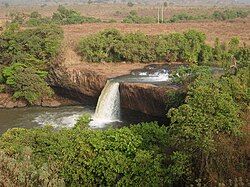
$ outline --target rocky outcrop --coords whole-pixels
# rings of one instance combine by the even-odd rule
[[[154,116],[161,116],[159,117],[166,115],[166,107],[165,103],[167,99],[167,92],[171,91],[176,89],[168,86],[157,86],[152,84],[132,83],[121,83],[120,86],[121,102],[121,106],[124,108],[132,110],[138,111]]]
[[[0,96],[0,108],[20,108],[25,107],[29,104],[26,101],[22,100],[14,100],[10,94],[5,93],[1,93]]]
[[[107,81],[108,77],[112,77],[112,75],[105,75],[96,71],[83,68],[74,68],[56,67],[52,72],[49,78],[49,82],[51,86],[55,89],[58,94],[74,99],[84,104],[93,103],[91,104],[96,105],[98,99]],[[120,83],[121,107],[127,109],[137,111],[154,116],[162,116],[166,115],[166,108],[165,103],[167,90],[174,90],[168,86],[157,86],[152,84],[132,83]]]
[[[45,98],[34,103],[32,106],[36,106],[51,107],[57,107],[67,105],[72,105],[79,104],[75,101],[69,100],[55,95],[53,98]],[[27,101],[23,100],[17,100],[13,99],[11,94],[5,93],[0,93],[0,108],[6,108],[10,109],[13,108],[21,108],[25,107],[29,105]]]
[[[58,94],[67,96],[68,97],[76,100],[80,102],[96,103],[98,98],[101,93],[102,90],[106,83],[107,79],[108,78],[102,75],[98,75],[96,72],[84,69],[74,69],[63,67],[57,67],[52,70],[48,80],[49,84],[53,87]]]

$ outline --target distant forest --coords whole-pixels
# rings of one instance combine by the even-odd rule
[[[34,4],[43,5],[64,4],[78,4],[91,2],[96,3],[126,3],[131,2],[137,4],[155,4],[167,2],[170,4],[175,5],[188,5],[186,6],[193,5],[220,5],[241,4],[250,4],[250,0],[0,0],[0,5],[8,6],[9,5],[36,5]]]

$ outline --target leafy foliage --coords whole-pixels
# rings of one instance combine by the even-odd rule
[[[33,29],[27,29],[23,31],[20,30],[17,24],[13,24],[8,27],[0,36],[0,46],[1,54],[0,59],[1,69],[1,83],[4,83],[9,86],[9,90],[13,93],[14,99],[23,98],[32,103],[41,98],[45,95],[50,95],[53,93],[45,81],[47,74],[47,70],[51,61],[55,58],[59,51],[62,37],[62,30],[55,26],[44,26]],[[35,17],[38,15],[34,15]]]
[[[248,11],[238,10],[232,10],[226,9],[228,10],[220,11],[214,11],[213,15],[212,13],[212,18],[216,20],[226,20],[239,18],[243,18],[247,17],[249,13]]]
[[[9,67],[6,67],[3,71],[3,75],[6,80],[6,84],[12,88],[13,92],[13,97],[17,99],[22,98],[26,100],[31,104],[40,99],[45,95],[47,96],[51,96],[53,92],[52,91],[52,90],[44,80],[45,77],[46,79],[47,72],[42,71],[38,71],[33,68],[29,67],[27,67],[22,64],[15,63],[15,64]]]
[[[13,157],[5,153],[4,151],[0,150],[0,185],[3,186],[40,186],[38,185],[45,186],[65,186],[63,179],[58,176],[57,171],[58,173],[58,168],[56,167],[54,163],[44,163],[40,168],[36,168],[33,163],[31,159],[32,157],[32,151],[27,147],[25,148],[24,148],[22,153]]]
[[[246,62],[249,58],[249,46],[240,47],[238,38],[232,38],[227,45],[221,44],[217,39],[213,48],[204,43],[206,38],[204,33],[198,31],[192,30],[183,33],[173,33],[166,35],[149,36],[139,32],[135,33],[122,34],[117,30],[112,30],[105,30],[101,32],[81,39],[78,46],[78,50],[81,56],[90,62],[118,62],[122,61],[137,62],[141,62],[145,63],[157,61],[179,61],[192,64],[206,65],[210,66],[229,67],[232,63],[234,59],[240,62]]]
[[[139,16],[136,11],[131,11],[128,16],[124,18],[122,22],[125,23],[129,23],[144,24],[155,23],[157,22],[156,18],[147,16]]]
[[[56,23],[65,25],[66,24],[78,24],[86,22],[90,23],[99,22],[102,20],[91,17],[85,17],[80,15],[80,13],[75,11],[71,9],[67,9],[67,8],[61,5],[60,5],[57,10],[58,11],[54,13],[52,17],[52,21]]]
[[[197,183],[205,182],[213,185],[214,179],[224,181],[236,176],[247,177],[247,152],[243,147],[247,145],[247,136],[242,132],[243,120],[240,113],[249,110],[250,101],[249,92],[249,65],[240,67],[235,74],[228,73],[216,78],[207,67],[183,67],[177,71],[183,82],[187,81],[187,75],[192,77],[189,82],[188,91],[185,102],[169,111],[168,115],[171,119],[171,123],[168,127],[160,126],[156,123],[143,123],[119,129],[95,130],[88,129],[88,124],[91,116],[81,116],[74,128],[55,130],[49,126],[37,129],[13,129],[8,131],[0,137],[0,148],[6,158],[15,163],[14,158],[20,161],[20,166],[17,167],[18,173],[14,173],[18,179],[25,174],[32,178],[37,176],[44,165],[55,169],[45,170],[46,176],[50,176],[54,179],[45,179],[49,181],[64,181],[66,186],[90,185],[119,186],[163,186],[189,184],[193,184],[196,178]],[[22,165],[27,163],[19,156],[28,149],[31,153],[27,162],[31,161],[28,171],[23,169]],[[39,186],[44,183],[34,178]],[[4,176],[13,168],[3,171]]]
[[[169,128],[169,133],[171,134],[172,144],[177,149],[176,151],[181,151],[182,155],[187,159],[187,165],[184,165],[186,169],[189,169],[190,173],[183,173],[182,177],[186,180],[193,179],[198,176],[206,180],[210,180],[216,173],[221,180],[229,179],[234,177],[234,173],[246,173],[246,162],[245,158],[246,152],[241,146],[247,144],[247,136],[242,134],[242,126],[243,122],[240,116],[241,112],[246,110],[249,106],[250,99],[247,93],[249,92],[246,80],[250,73],[245,70],[250,66],[242,68],[235,75],[227,74],[220,77],[215,77],[205,69],[203,70],[196,67],[193,70],[189,68],[181,68],[178,78],[182,78],[182,81],[187,79],[190,75],[194,74],[193,78],[189,86],[185,103],[177,108],[172,109],[167,113],[171,120],[171,124]],[[173,165],[179,165],[179,161],[175,161]]]
[[[57,174],[64,179],[66,185],[138,185],[140,186],[149,184],[154,185],[168,184],[169,180],[165,173],[163,161],[164,160],[161,147],[165,147],[163,138],[167,137],[165,128],[152,123],[150,124],[144,124],[136,126],[131,129],[127,128],[117,129],[119,130],[111,129],[103,131],[99,130],[90,130],[86,128],[83,130],[76,127],[72,129],[64,129],[56,131],[49,127],[41,129],[33,129],[29,130],[21,129],[14,129],[7,132],[1,137],[0,146],[5,153],[12,156],[17,155],[24,151],[28,146],[32,153],[31,158],[36,169],[35,172],[46,163],[50,160],[51,163],[57,163],[56,165],[59,169]],[[162,142],[159,147],[157,139]],[[155,132],[149,137],[150,132]],[[145,129],[145,131],[140,130]]]
[[[212,15],[203,14],[201,15],[191,15],[184,12],[182,13],[173,15],[167,22],[173,23],[174,22],[180,22],[194,20],[214,20],[221,21],[234,19],[239,18],[244,18],[248,16],[249,15],[249,11],[240,10],[229,9],[227,9],[223,11],[214,11]]]

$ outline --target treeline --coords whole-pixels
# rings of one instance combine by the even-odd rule
[[[1,50],[0,59],[0,92],[5,92],[12,93],[15,99],[23,99],[27,100],[31,104],[35,102],[45,96],[49,96],[53,94],[53,91],[45,81],[48,74],[48,69],[51,63],[59,52],[62,38],[63,38],[63,32],[59,27],[50,25],[40,27],[32,29],[21,30],[18,24],[10,24],[4,31],[0,36],[0,52]]]
[[[230,20],[238,18],[245,18],[249,15],[249,11],[239,10],[235,10],[227,9],[223,11],[214,11],[212,15],[204,14],[199,15],[191,14],[193,15],[184,12],[177,14],[173,15],[170,19],[164,20],[164,23],[169,23],[180,22],[196,20],[212,20],[219,21]],[[142,24],[157,23],[158,21],[156,17],[144,16],[139,16],[136,11],[131,11],[128,16],[123,19],[123,23],[131,23]],[[163,20],[159,20],[161,24],[162,21]]]
[[[125,23],[129,23],[142,24],[157,23],[157,19],[155,17],[145,16],[139,16],[137,12],[134,10],[130,12],[128,16],[124,18],[122,22]]]
[[[248,162],[247,148],[250,137],[244,131],[247,125],[244,116],[249,110],[250,99],[249,94],[249,55],[246,65],[239,67],[236,72],[230,73],[230,71],[221,76],[213,76],[210,68],[202,66],[183,67],[172,75],[177,76],[185,83],[188,79],[187,97],[181,106],[172,109],[167,113],[172,122],[167,126],[160,126],[155,123],[144,123],[119,129],[97,130],[92,130],[87,127],[90,119],[87,115],[79,119],[75,127],[71,129],[63,129],[55,131],[52,127],[33,129],[23,129],[17,128],[8,131],[0,137],[0,185],[11,186],[114,186],[199,186],[207,185],[216,186],[247,186]]]
[[[195,20],[213,20],[217,21],[232,20],[238,18],[245,18],[249,15],[249,11],[238,10],[234,10],[226,9],[228,10],[220,11],[214,11],[212,15],[203,14],[201,15],[191,15],[186,13],[182,13],[174,15],[166,22],[168,22],[172,23],[173,22],[177,22]]]
[[[117,21],[114,19],[104,21],[98,18],[82,16],[80,13],[72,9],[68,9],[64,6],[60,5],[57,10],[57,11],[53,13],[52,17],[42,17],[42,15],[37,12],[32,12],[29,16],[22,13],[14,13],[10,14],[11,20],[12,23],[16,23],[20,24],[24,26],[38,26],[44,24],[57,24],[64,25],[71,24],[94,23],[104,22],[109,23],[113,23]],[[211,15],[204,14],[202,15],[191,15],[184,12],[182,13],[173,15],[170,19],[164,21],[164,23],[168,23],[179,22],[194,20],[212,20],[219,21],[230,20],[238,18],[244,18],[249,15],[249,11],[239,10],[232,10],[228,9],[223,11],[216,11]],[[133,9],[122,21],[122,23],[139,24],[144,24],[157,23],[158,21],[156,17],[146,16],[139,16],[137,12]]]
[[[74,10],[70,9],[68,9],[65,7],[61,5],[60,5],[57,10],[58,11],[53,13],[52,17],[42,17],[42,15],[37,12],[32,12],[26,19],[26,15],[18,13],[11,14],[12,19],[12,23],[17,23],[26,26],[39,26],[45,24],[57,24],[62,25],[75,24],[88,23],[92,23],[101,22],[101,20],[93,17],[89,17],[83,16],[78,12]]]
[[[123,34],[117,30],[105,30],[105,31],[82,38],[79,43],[78,50],[81,56],[89,62],[119,62],[123,61],[148,63],[158,61],[173,62],[177,61],[187,63],[203,65],[210,65],[224,67],[231,65],[233,60],[241,61],[245,59],[245,51],[249,51],[249,47],[245,46],[240,46],[240,42],[237,38],[233,38],[227,43],[221,43],[217,38],[213,48],[205,43],[206,37],[204,33],[198,31],[192,30],[182,33],[175,33],[164,35],[149,36],[139,32],[135,33]]]

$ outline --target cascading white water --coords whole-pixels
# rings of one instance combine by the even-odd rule
[[[97,106],[95,112],[94,117],[93,115],[93,120],[90,124],[90,126],[98,127],[102,127],[106,124],[112,122],[121,120],[120,119],[120,102],[119,83],[117,82],[115,82],[111,80],[108,80],[104,88],[101,93],[100,97],[99,97]]]

